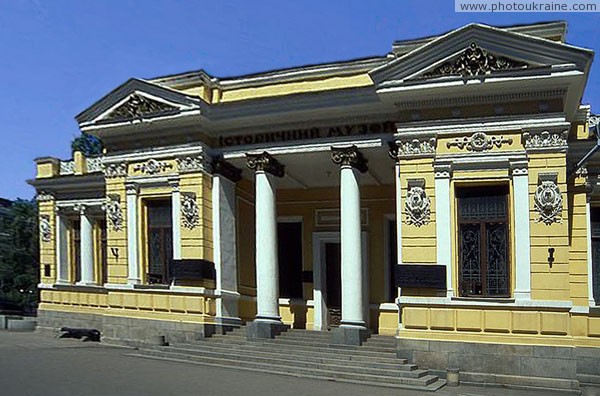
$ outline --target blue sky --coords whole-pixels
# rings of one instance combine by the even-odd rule
[[[232,76],[280,68],[385,54],[389,51],[394,40],[416,38],[443,33],[471,22],[480,22],[492,25],[510,25],[565,19],[569,24],[567,39],[568,43],[600,51],[600,14],[509,13],[499,14],[454,13],[454,0],[300,1],[212,1],[54,0],[0,0],[0,73],[2,84],[0,102],[0,197],[30,199],[35,193],[24,181],[35,176],[34,158],[40,156],[70,157],[70,141],[80,133],[73,117],[130,77],[147,78],[193,70],[204,69],[214,76]],[[584,101],[600,109],[600,94],[596,88],[600,80],[600,65],[593,65]]]

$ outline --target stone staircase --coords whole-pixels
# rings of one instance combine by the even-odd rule
[[[146,346],[130,355],[134,356],[257,371],[268,373],[356,383],[389,387],[431,391],[435,391],[445,385],[446,381],[402,359],[396,357],[395,341],[393,337],[374,335],[360,347],[330,344],[330,333],[291,329],[271,340],[250,341],[246,339],[245,328],[243,327],[223,335],[215,335],[208,339],[187,343],[182,343],[165,346]]]

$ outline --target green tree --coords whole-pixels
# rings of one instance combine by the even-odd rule
[[[97,156],[102,154],[103,146],[102,142],[96,137],[86,133],[82,133],[80,136],[75,138],[71,143],[72,151],[79,151],[83,153],[86,157],[90,157]]]
[[[16,304],[22,308],[26,308],[37,301],[37,286],[39,266],[38,261],[39,254],[37,205],[33,202],[25,200],[17,200],[0,213],[0,301]]]

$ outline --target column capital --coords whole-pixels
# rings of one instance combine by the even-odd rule
[[[434,165],[435,178],[438,179],[447,179],[451,178],[452,173],[452,169],[451,165],[447,165],[446,164],[442,165]]]
[[[137,195],[139,191],[139,187],[137,184],[132,182],[127,182],[129,183],[125,183],[126,193],[128,195]]]
[[[356,169],[362,173],[367,172],[368,168],[367,164],[368,160],[366,160],[362,154],[355,145],[348,147],[331,147],[331,157],[333,162],[341,166],[350,166]]]
[[[266,172],[271,174],[277,177],[284,177],[284,166],[267,152],[265,151],[259,154],[251,153],[246,153],[247,160],[247,164],[248,168],[257,172]]]
[[[75,204],[73,207],[73,209],[81,215],[85,215],[87,208],[88,207],[84,204]]]
[[[527,175],[528,173],[528,164],[527,160],[522,160],[524,161],[515,161],[510,163],[510,167],[512,176]]]
[[[213,158],[211,165],[212,165],[212,170],[214,174],[220,175],[230,180],[235,183],[241,180],[242,176],[241,177],[242,170],[236,167],[219,156]]]
[[[169,184],[173,192],[179,192],[180,190],[180,180],[177,178],[173,178],[168,180],[168,184]]]

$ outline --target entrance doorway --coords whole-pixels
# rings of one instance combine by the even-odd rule
[[[314,318],[313,329],[319,331],[325,331],[333,327],[339,326],[341,319],[341,307],[342,303],[341,292],[342,288],[341,279],[341,248],[339,232],[314,232],[312,240],[313,252],[313,301],[308,302],[314,306]],[[363,290],[365,298],[368,298],[368,294],[367,232],[361,232],[363,272]],[[368,323],[369,318],[368,311],[368,302],[365,300],[364,315]]]
[[[326,242],[325,247],[326,285],[325,299],[328,312],[328,327],[339,327],[341,320],[341,244],[338,242]]]

